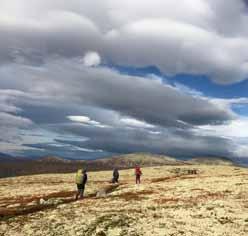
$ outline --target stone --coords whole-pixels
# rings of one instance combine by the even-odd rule
[[[105,189],[102,189],[98,191],[96,195],[96,197],[106,197],[107,195]]]
[[[7,206],[7,208],[16,208],[21,206],[21,204],[17,203],[16,204],[12,204]]]
[[[46,202],[42,197],[39,201],[40,206],[41,205],[43,205],[47,204],[47,200]]]

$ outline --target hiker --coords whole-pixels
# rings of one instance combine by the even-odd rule
[[[76,200],[78,200],[78,196],[80,198],[82,198],[84,193],[85,185],[87,181],[87,173],[86,169],[82,170],[83,169],[79,169],[77,172],[76,177],[76,182],[78,191],[76,195]]]
[[[136,184],[140,184],[140,178],[142,174],[141,170],[139,166],[136,166],[135,169],[136,183]]]
[[[117,168],[116,167],[113,171],[113,176],[112,183],[118,183],[119,177],[119,172]]]

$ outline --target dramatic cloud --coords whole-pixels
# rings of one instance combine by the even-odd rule
[[[89,117],[85,116],[68,116],[68,119],[72,120],[70,121],[78,122],[85,125],[90,125],[103,128],[106,127],[100,123],[100,122],[92,120]]]
[[[98,150],[103,150],[100,154],[107,153],[125,153],[135,151],[144,151],[173,154],[179,156],[181,152],[186,156],[191,156],[200,153],[213,153],[225,154],[230,152],[224,149],[228,140],[211,135],[207,137],[200,137],[190,132],[193,127],[201,125],[217,125],[234,119],[235,115],[230,108],[230,101],[227,105],[223,100],[217,100],[186,92],[178,86],[174,87],[162,82],[161,78],[154,76],[144,77],[125,75],[106,67],[89,67],[83,65],[81,59],[71,60],[56,60],[47,61],[42,67],[30,66],[16,64],[0,69],[1,82],[0,87],[13,88],[8,90],[3,89],[2,94],[8,95],[10,109],[15,109],[17,114],[28,120],[32,120],[34,124],[33,133],[38,129],[48,130],[53,134],[44,134],[45,138],[41,144],[38,139],[31,141],[24,132],[22,136],[24,147],[30,147],[33,154],[39,155],[49,152],[66,156],[84,156],[90,154],[85,150],[96,150],[91,152],[92,156],[99,156]],[[66,141],[66,134],[86,139],[80,142],[70,139],[68,145],[62,148],[58,141],[60,135],[64,135]],[[53,137],[51,141],[47,142],[48,137]],[[19,84],[20,80],[25,81]],[[70,146],[75,142],[75,146]],[[17,73],[20,77],[16,78]]]
[[[213,136],[202,136],[196,135],[188,131],[178,130],[158,129],[162,132],[149,132],[148,130],[140,129],[132,129],[117,127],[115,129],[111,128],[107,129],[97,129],[93,127],[80,126],[73,124],[75,125],[64,125],[60,127],[60,129],[78,136],[86,135],[89,139],[83,142],[73,141],[69,141],[58,139],[57,141],[61,143],[68,143],[76,146],[94,149],[99,148],[109,152],[116,153],[148,152],[165,153],[176,156],[187,157],[201,155],[209,155],[230,156],[231,152],[230,150],[233,146],[230,140]],[[227,146],[231,148],[222,148]]]
[[[14,101],[18,96],[22,95],[22,92],[20,92],[13,90],[0,90],[0,129],[2,134],[1,137],[0,142],[14,143],[17,141],[19,141],[23,138],[19,135],[23,129],[30,129],[34,123],[29,119],[21,116],[17,114],[22,110],[12,103],[13,99]],[[4,146],[7,148],[8,144]]]
[[[247,57],[248,49],[247,43],[248,35],[247,21],[248,17],[247,6],[243,0],[218,1],[210,0],[184,0],[179,3],[168,0],[143,1],[139,0],[131,1],[104,0],[100,3],[96,1],[59,1],[37,0],[30,2],[22,2],[15,0],[2,0],[0,7],[0,32],[1,36],[0,53],[0,61],[4,63],[13,62],[33,64],[42,64],[46,57],[62,56],[68,58],[81,56],[88,52],[92,53],[85,55],[84,64],[89,65],[98,65],[101,60],[97,52],[102,56],[104,60],[111,63],[140,67],[154,65],[166,74],[186,73],[191,74],[203,74],[208,76],[218,83],[231,83],[246,79],[248,71]]]
[[[37,100],[41,102],[53,101],[53,103],[61,103],[61,101],[66,101],[61,105],[65,106],[70,102],[81,102],[85,105],[90,105],[116,111],[128,116],[132,116],[138,120],[143,120],[148,123],[165,126],[182,126],[193,125],[214,124],[223,122],[234,118],[231,110],[216,105],[208,99],[188,95],[169,85],[163,84],[160,80],[148,79],[139,77],[123,75],[110,69],[103,67],[99,68],[85,67],[79,63],[68,61],[49,61],[40,69],[17,65],[9,68],[9,74],[0,83],[6,84],[13,82],[10,80],[16,80],[14,76],[17,73],[22,76],[27,84],[32,84],[32,87],[22,85],[25,92],[35,94],[34,98],[45,91],[47,95]],[[4,69],[3,73],[7,73]],[[29,100],[24,103],[29,103]]]
[[[69,119],[73,121],[82,123],[92,125],[99,125],[100,123],[96,121],[91,120],[89,117],[85,116],[68,116]]]
[[[127,126],[131,127],[142,128],[153,128],[156,126],[149,124],[148,124],[145,122],[130,118],[124,118],[120,119],[120,122]]]
[[[68,157],[90,157],[94,158],[104,155],[144,151],[182,156],[209,155],[234,156],[246,156],[247,135],[245,129],[247,122],[247,113],[239,114],[233,107],[248,104],[246,97],[240,98],[239,94],[227,99],[222,93],[208,96],[206,84],[195,88],[192,82],[190,87],[183,81],[177,82],[174,75],[186,74],[191,78],[195,75],[200,75],[213,86],[220,86],[246,80],[248,72],[248,42],[248,9],[246,0],[183,0],[179,2],[168,0],[143,1],[139,0],[104,0],[100,1],[56,0],[52,1],[44,0],[23,1],[15,0],[2,0],[0,4],[0,130],[3,134],[0,141],[0,151],[6,151],[23,155],[42,155],[50,153]]]
[[[32,124],[33,123],[29,120],[28,119],[16,116],[6,113],[0,112],[0,126],[3,128],[12,127],[10,128],[17,127],[25,127]]]

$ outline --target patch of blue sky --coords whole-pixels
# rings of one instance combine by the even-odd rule
[[[177,75],[173,77],[173,81],[174,80],[184,85],[200,92],[204,94],[205,96],[219,98],[233,98],[248,97],[248,80],[245,80],[241,82],[233,84],[224,85],[215,83],[205,76],[188,75],[180,74],[182,75]]]
[[[191,89],[192,91],[196,91],[200,94],[210,97],[219,98],[233,98],[248,97],[248,79],[234,84],[228,84],[224,85],[222,84],[218,84],[214,82],[205,75],[200,75],[180,74],[173,76],[168,76],[160,72],[159,69],[154,66],[143,67],[143,68],[114,65],[110,65],[110,67],[118,71],[123,74],[131,75],[135,76],[148,77],[152,74],[158,76],[166,83],[176,87],[180,84]]]
[[[231,108],[232,108],[233,111],[241,116],[248,116],[248,104],[233,104]]]
[[[123,66],[111,64],[112,65],[106,65],[109,67],[114,69],[118,71],[122,74],[131,75],[136,76],[145,77],[150,74],[153,74],[163,78],[163,77],[165,78],[167,77],[162,75],[162,74],[157,67],[153,66],[143,67],[133,67]]]

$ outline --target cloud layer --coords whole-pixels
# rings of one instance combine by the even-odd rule
[[[106,153],[123,153],[145,151],[175,155],[191,156],[205,153],[212,154],[230,154],[226,147],[232,148],[228,139],[216,137],[212,134],[205,136],[193,133],[192,129],[202,126],[216,126],[233,120],[237,117],[230,108],[231,101],[213,99],[186,92],[179,86],[175,87],[162,82],[161,78],[155,76],[149,77],[141,77],[122,74],[115,70],[104,67],[89,67],[84,65],[81,59],[67,60],[59,59],[49,60],[40,67],[17,64],[0,68],[0,75],[4,78],[0,82],[1,87],[13,88],[1,91],[5,96],[5,101],[9,101],[7,111],[15,110],[16,114],[23,117],[23,121],[30,120],[34,124],[26,128],[35,134],[39,128],[53,133],[51,139],[51,134],[44,134],[42,143],[37,139],[35,143],[25,142],[25,131],[23,146],[32,148],[32,153],[39,153],[50,152],[58,154],[78,156],[80,152],[89,155],[86,150],[94,150],[99,155]],[[80,137],[84,140],[75,141],[76,137]],[[71,135],[75,138],[68,139],[67,135]],[[25,83],[18,83],[21,79]],[[21,130],[16,129],[17,134]],[[14,76],[18,74],[18,79]]]
[[[1,139],[0,151],[6,151],[23,155],[42,155],[51,153],[71,157],[95,157],[120,153],[144,151],[169,154],[179,156],[211,155],[244,156],[247,134],[238,132],[247,124],[246,117],[241,117],[233,111],[232,104],[247,104],[246,98],[220,99],[204,96],[204,94],[179,83],[170,84],[171,76],[181,74],[202,75],[219,84],[235,83],[246,79],[248,71],[247,57],[248,51],[247,2],[240,0],[183,0],[179,3],[169,0],[140,1],[122,0],[85,1],[71,0],[37,0],[21,3],[17,0],[2,0],[0,4],[0,131],[5,134]],[[162,74],[133,75],[127,68],[145,68],[151,66],[157,68]],[[127,69],[123,71],[116,69],[122,66]]]
[[[248,49],[247,45],[248,31],[246,23],[248,19],[247,6],[243,0],[218,1],[208,0],[183,0],[179,5],[169,0],[156,0],[152,2],[139,0],[131,1],[123,1],[105,0],[100,3],[96,1],[58,1],[38,0],[27,3],[21,3],[16,0],[5,0],[1,1],[0,20],[1,43],[0,47],[1,63],[15,62],[39,64],[43,63],[44,58],[60,56],[66,58],[81,56],[87,52],[99,52],[102,56],[104,61],[124,65],[140,67],[154,65],[167,75],[182,73],[207,75],[217,83],[231,83],[246,79],[248,70],[247,57]],[[85,59],[85,64],[100,64],[98,54],[90,54]]]

